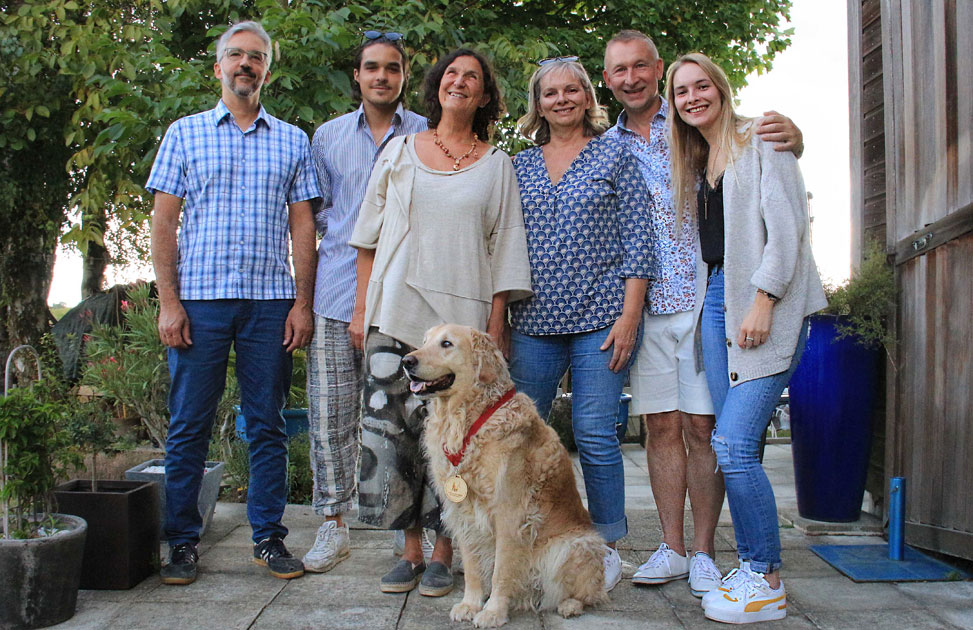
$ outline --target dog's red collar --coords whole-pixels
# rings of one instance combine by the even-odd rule
[[[515,395],[516,390],[511,388],[493,405],[482,413],[465,435],[461,449],[457,454],[451,453],[443,444],[443,451],[446,457],[454,467],[459,465],[463,458],[467,447],[472,438],[492,415]]]

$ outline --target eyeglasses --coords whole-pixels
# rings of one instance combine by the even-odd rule
[[[396,32],[384,32],[373,30],[368,30],[363,33],[363,39],[366,40],[372,41],[380,39],[384,39],[390,42],[399,41],[404,39],[403,34]]]
[[[245,54],[251,62],[262,64],[266,63],[268,56],[265,52],[257,50],[246,50],[234,47],[232,48],[226,48],[224,52],[224,57],[228,58],[232,61],[240,61]]]
[[[576,55],[572,55],[570,56],[558,56],[546,58],[538,61],[536,65],[543,66],[549,63],[556,62],[578,62],[580,58]]]

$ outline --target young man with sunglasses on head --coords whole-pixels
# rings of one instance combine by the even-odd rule
[[[314,301],[314,337],[308,353],[308,383],[311,465],[314,478],[313,510],[324,517],[313,546],[303,558],[307,571],[325,572],[350,555],[349,530],[342,517],[353,507],[360,443],[362,380],[362,353],[352,346],[347,330],[353,314],[356,285],[356,251],[349,244],[372,168],[387,143],[394,137],[416,133],[427,129],[426,118],[403,108],[403,99],[408,83],[409,61],[400,32],[366,31],[353,63],[354,92],[362,101],[357,110],[324,123],[317,129],[312,142],[312,155],[324,201],[315,216],[316,229],[321,236]]]
[[[179,119],[170,126],[160,146],[146,188],[155,195],[152,222],[152,255],[160,299],[159,334],[167,349],[171,388],[169,399],[170,422],[166,446],[166,537],[170,546],[169,562],[161,570],[163,584],[190,584],[196,579],[197,550],[202,520],[196,505],[216,408],[224,389],[229,350],[233,345],[250,452],[250,477],[247,512],[253,531],[253,562],[267,566],[274,577],[288,579],[303,576],[303,565],[287,551],[283,541],[289,530],[281,524],[286,502],[287,440],[281,413],[291,383],[292,351],[309,343],[313,330],[311,295],[314,284],[314,226],[312,205],[320,196],[305,132],[268,114],[260,104],[260,89],[269,78],[272,55],[271,39],[258,22],[241,22],[230,27],[217,42],[214,74],[221,83],[221,99],[214,109]],[[288,245],[292,250],[294,278],[288,260]]]

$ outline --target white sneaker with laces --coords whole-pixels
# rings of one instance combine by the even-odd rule
[[[606,545],[604,559],[604,570],[605,588],[606,592],[610,592],[621,580],[622,572],[622,562],[619,555],[616,550]]]
[[[696,552],[690,559],[689,584],[691,592],[695,597],[702,597],[707,593],[718,588],[722,583],[722,575],[711,557],[706,552]]]
[[[730,592],[742,583],[750,569],[750,565],[749,561],[740,560],[740,567],[733,568],[722,578],[721,583],[717,588],[710,591],[703,596],[702,603],[702,607],[705,609],[709,602],[713,601],[718,598],[724,593]]]
[[[747,570],[740,572],[744,577],[737,586],[729,592],[717,591],[721,596],[711,599],[704,609],[705,616],[710,619],[726,623],[740,624],[783,619],[786,615],[786,594],[783,582],[775,589],[770,587],[762,574]]]
[[[303,563],[307,572],[323,573],[328,571],[341,561],[349,557],[350,551],[349,530],[347,525],[338,526],[337,522],[328,520],[324,522],[318,529],[314,544],[310,550],[304,555]]]
[[[690,571],[690,561],[688,557],[679,555],[663,542],[647,561],[640,566],[633,576],[632,581],[636,584],[662,584],[673,580],[686,578]]]

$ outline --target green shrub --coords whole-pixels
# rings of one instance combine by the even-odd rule
[[[308,433],[299,433],[288,440],[288,503],[310,505],[313,498],[313,474],[311,470],[309,449],[310,445]],[[248,445],[235,436],[228,443],[229,448],[224,448],[225,475],[230,484],[230,495],[225,498],[245,501],[248,488],[250,471],[249,464]]]
[[[854,337],[860,344],[868,346],[883,346],[890,354],[895,342],[887,324],[895,308],[896,296],[893,271],[882,247],[877,241],[871,241],[867,244],[863,262],[847,282],[840,285],[825,285],[829,303],[826,313],[842,316],[837,325],[839,337]]]
[[[167,401],[170,383],[165,347],[159,337],[157,323],[159,310],[157,298],[150,297],[150,285],[142,284],[132,289],[122,304],[123,320],[121,327],[95,324],[88,337],[85,350],[87,359],[82,375],[81,382],[103,396],[108,404],[133,411],[137,414],[150,440],[158,447],[164,448],[169,420]]]
[[[69,416],[69,406],[64,388],[52,380],[45,379],[29,387],[19,387],[11,390],[7,396],[0,399],[0,441],[2,453],[2,475],[0,485],[0,509],[5,517],[9,515],[10,521],[5,536],[19,538],[36,537],[44,519],[57,510],[52,493],[59,478],[63,478],[71,467],[80,465],[81,458],[68,433],[62,429]]]

